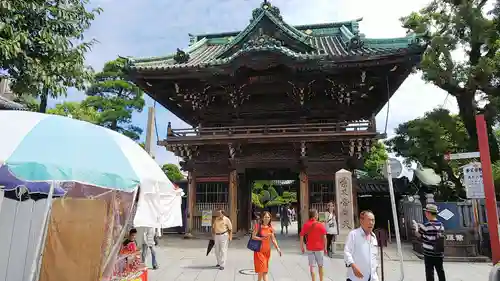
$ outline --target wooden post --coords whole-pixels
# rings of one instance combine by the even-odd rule
[[[229,214],[233,229],[233,233],[235,233],[236,232],[238,228],[237,224],[238,202],[238,178],[237,171],[233,169],[230,173],[229,178],[229,207],[230,209]]]
[[[301,170],[300,175],[300,206],[301,222],[299,222],[303,225],[308,220],[309,204],[309,190],[307,173],[305,170]]]
[[[196,179],[194,174],[191,170],[188,173],[188,220],[187,235],[192,235],[193,228],[194,222],[194,216],[196,200]]]

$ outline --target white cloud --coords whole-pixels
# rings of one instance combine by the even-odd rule
[[[260,5],[260,0],[125,0],[116,1],[108,0],[94,0],[93,5],[100,5],[105,10],[96,20],[87,36],[101,41],[87,57],[89,63],[98,69],[107,61],[114,59],[117,55],[128,56],[161,56],[172,52],[177,48],[187,47],[189,33],[198,34],[242,30],[248,23],[252,10]],[[369,37],[381,38],[405,36],[405,31],[401,27],[399,18],[423,7],[429,0],[402,1],[398,0],[381,0],[377,1],[365,0],[273,0],[272,4],[279,7],[285,20],[291,24],[308,24],[351,20],[364,17],[359,29]],[[446,93],[432,85],[424,83],[418,74],[408,78],[394,95],[389,104],[388,134],[400,123],[421,116],[426,112],[438,106],[443,106],[456,112],[456,104],[453,97],[446,98]],[[157,112],[158,135],[161,140],[165,137],[167,122],[171,121],[174,128],[181,128],[187,125],[166,110],[158,107]],[[159,163],[176,163],[178,159],[161,147],[156,147],[155,152]],[[387,105],[377,116],[378,131],[384,131]],[[147,109],[143,113],[134,115],[134,122],[145,128]],[[150,106],[154,104],[149,98],[146,103]]]

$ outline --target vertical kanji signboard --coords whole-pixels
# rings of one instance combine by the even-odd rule
[[[485,199],[485,194],[484,190],[481,163],[477,162],[472,163],[468,164],[463,167],[464,181],[464,186],[465,184],[467,198],[472,199]]]

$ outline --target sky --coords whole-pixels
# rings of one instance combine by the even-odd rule
[[[146,57],[153,56],[163,56],[174,52],[178,48],[187,48],[189,41],[188,33],[195,34],[217,33],[243,30],[248,24],[253,9],[259,6],[263,0],[93,0],[90,5],[102,7],[103,11],[96,19],[86,34],[87,39],[95,39],[99,42],[86,57],[88,64],[98,71],[102,68],[105,62],[115,59],[119,56]],[[351,20],[361,18],[360,31],[370,38],[388,38],[405,36],[405,31],[401,26],[399,19],[404,16],[425,6],[430,0],[377,0],[270,0],[271,4],[279,8],[285,21],[292,25],[313,24]],[[458,112],[455,99],[431,84],[425,83],[419,73],[409,76],[377,116],[377,130],[384,133],[388,107],[387,132],[390,137],[398,124],[421,116],[436,107],[444,107],[453,112]],[[159,139],[165,139],[167,123],[171,122],[174,129],[190,127],[160,105],[156,104],[156,125]],[[162,147],[155,146],[153,152],[159,164],[178,163],[179,159]],[[142,113],[133,114],[133,123],[145,129],[147,121],[147,107],[154,105],[154,101],[146,96],[146,105]],[[64,100],[69,101],[78,101],[84,98],[83,93],[72,90]],[[52,106],[62,100],[51,101]]]

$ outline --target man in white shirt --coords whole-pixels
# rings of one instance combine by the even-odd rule
[[[344,250],[344,259],[347,269],[347,281],[378,281],[377,269],[378,265],[377,254],[378,256],[377,240],[373,230],[375,223],[375,218],[373,212],[369,211],[363,211],[360,215],[360,221],[361,227],[355,229],[350,232],[347,238]]]

